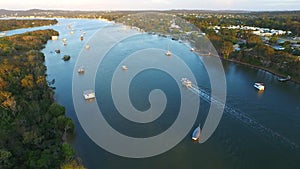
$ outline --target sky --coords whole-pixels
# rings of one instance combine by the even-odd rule
[[[20,0],[0,0],[0,9],[16,10],[37,9],[47,9],[80,10],[157,10],[180,9],[188,9],[211,10],[249,10],[253,11],[272,10],[300,10],[300,0]]]

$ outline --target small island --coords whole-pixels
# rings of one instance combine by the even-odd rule
[[[64,55],[64,57],[62,59],[65,61],[69,61],[71,59],[70,55]]]

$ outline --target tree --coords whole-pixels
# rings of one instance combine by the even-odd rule
[[[250,48],[256,46],[254,45],[262,44],[263,43],[261,37],[257,35],[252,34],[251,33],[247,39],[247,46],[250,47]]]
[[[69,162],[64,164],[64,165],[61,166],[61,169],[85,169],[83,165],[79,164],[76,160],[73,160]]]
[[[34,84],[33,81],[33,75],[30,74],[30,75],[25,76],[21,81],[21,86],[27,88],[31,89],[31,87],[32,89]]]
[[[66,160],[69,161],[74,158],[75,154],[75,150],[68,144],[67,143],[63,143],[62,148],[63,154]]]
[[[227,41],[225,41],[222,45],[221,52],[224,58],[227,59],[229,58],[227,57],[231,54],[230,53],[234,51],[233,44],[231,42]]]

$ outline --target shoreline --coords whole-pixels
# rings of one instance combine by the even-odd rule
[[[276,76],[278,76],[278,78],[286,78],[286,76],[284,75],[267,68],[260,66],[258,66],[243,62],[232,59],[227,59],[221,58],[219,55],[215,57],[219,57],[221,60],[225,60],[230,62],[247,66],[257,69],[263,70],[272,74]],[[197,51],[196,45],[192,42],[186,39],[185,39],[191,46],[195,47],[195,53],[200,56],[206,56],[206,55],[207,54],[202,54],[198,52]],[[300,84],[300,80],[292,78],[287,81],[289,81],[293,82],[297,84]],[[140,29],[136,31],[138,31],[144,33],[152,33],[138,27],[134,27]],[[120,24],[126,26],[127,26],[131,29],[135,29],[131,26],[123,23],[115,22],[115,24]],[[170,37],[172,38],[174,37],[170,34],[165,35]],[[160,34],[162,34],[159,32],[153,32],[159,35]],[[211,56],[211,54],[210,52],[207,56]]]
[[[221,60],[229,61],[230,62],[243,65],[257,69],[263,70],[272,74],[281,78],[285,78],[287,77],[282,74],[276,72],[272,70],[259,66],[253,65],[248,63],[242,62],[236,60],[230,59],[225,59],[220,57]],[[295,83],[300,84],[300,80],[299,80],[292,78],[289,80],[287,81],[291,81]]]

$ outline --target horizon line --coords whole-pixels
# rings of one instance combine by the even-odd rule
[[[193,8],[188,9],[184,8],[172,9],[94,9],[86,10],[88,9],[81,10],[83,9],[66,9],[52,8],[47,9],[41,8],[37,8],[19,9],[9,9],[1,8],[0,10],[13,11],[29,11],[33,10],[50,11],[64,11],[83,12],[101,12],[108,11],[115,12],[140,11],[229,11],[248,12],[295,12],[300,11],[300,9],[288,9],[270,10],[258,10],[240,9],[191,9]]]

